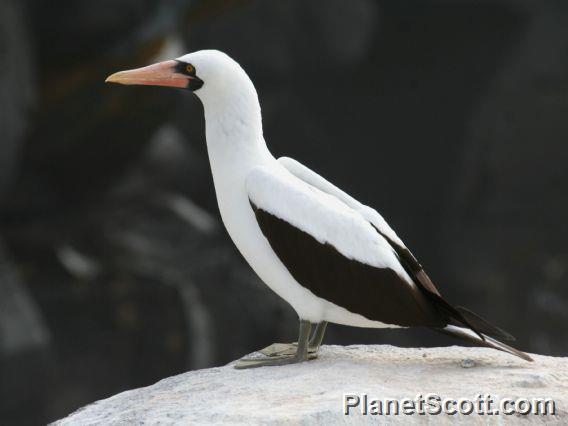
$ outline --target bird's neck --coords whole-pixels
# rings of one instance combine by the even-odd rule
[[[222,96],[217,96],[213,102],[204,102],[204,108],[206,127],[206,136],[208,153],[216,189],[224,189],[231,188],[236,185],[242,185],[247,174],[250,169],[274,159],[269,152],[263,137],[261,111],[257,95],[251,83],[251,87],[238,93],[227,92]]]

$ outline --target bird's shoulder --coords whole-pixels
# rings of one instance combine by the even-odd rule
[[[246,185],[249,199],[254,209],[271,215],[308,234],[322,244],[332,245],[344,256],[375,267],[388,267],[405,276],[405,274],[391,245],[359,212],[335,196],[303,180],[284,168],[275,165],[272,167],[262,166],[252,169],[247,176]],[[271,231],[266,229],[265,235]]]
[[[294,159],[287,157],[281,157],[277,161],[292,174],[299,179],[316,188],[337,199],[356,212],[369,224],[374,228],[375,233],[379,234],[388,244],[396,254],[400,262],[411,276],[413,276],[415,281],[428,291],[437,295],[441,295],[438,290],[417,259],[383,217],[377,210],[360,202],[345,192],[311,169]]]
[[[296,160],[289,157],[279,157],[278,162],[291,173],[301,180],[336,198],[357,212],[377,230],[381,234],[398,246],[406,248],[404,243],[379,212],[373,208],[360,202],[314,171]]]

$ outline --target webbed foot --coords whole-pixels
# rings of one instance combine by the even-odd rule
[[[289,356],[296,354],[298,345],[296,341],[292,343],[275,343],[259,351],[261,353],[269,357],[275,357],[285,355]],[[317,354],[322,343],[326,328],[327,322],[324,321],[317,324],[314,332],[308,343],[308,349],[309,359],[313,359],[317,358]]]
[[[241,359],[233,366],[237,369],[241,369],[254,368],[266,366],[280,366],[303,362],[316,357],[315,352],[310,353],[308,346],[311,327],[311,323],[308,321],[300,320],[299,343],[283,344],[276,343],[260,351],[260,352],[269,357]]]

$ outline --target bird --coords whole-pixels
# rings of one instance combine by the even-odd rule
[[[217,50],[200,50],[177,58],[156,63],[145,67],[117,72],[107,77],[106,82],[127,85],[147,85],[174,88],[193,93],[202,102],[205,119],[205,138],[218,206],[223,224],[238,250],[263,282],[294,309],[299,319],[298,342],[272,345],[261,351],[265,356],[240,359],[234,366],[239,369],[287,365],[306,361],[317,357],[328,323],[367,328],[394,328],[425,327],[460,338],[476,346],[494,348],[532,362],[532,357],[503,342],[514,340],[512,336],[466,308],[448,303],[416,258],[378,211],[358,201],[308,167],[289,157],[276,158],[270,153],[264,138],[260,103],[254,84],[241,66],[227,54]]]

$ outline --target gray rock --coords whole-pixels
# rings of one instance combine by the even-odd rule
[[[530,415],[521,416],[524,423],[566,424],[568,401],[568,365],[566,359],[535,355],[535,362],[529,363],[499,352],[487,349],[455,347],[410,349],[385,345],[361,346],[323,346],[319,359],[305,363],[283,367],[236,370],[230,364],[222,367],[193,371],[165,379],[151,386],[124,392],[86,407],[55,423],[59,425],[178,424],[341,424],[345,423],[368,424],[385,421],[389,424],[412,424],[432,421],[436,424],[462,423],[471,424],[501,423],[520,421],[519,415],[408,415],[375,416],[362,415],[359,408],[351,410],[350,416],[344,415],[344,394],[367,394],[369,398],[415,398],[417,394],[436,393],[442,398],[475,398],[477,394],[491,394],[495,401],[505,398],[552,398],[555,402],[555,415]],[[460,366],[463,359],[475,359],[476,369],[465,369]]]

